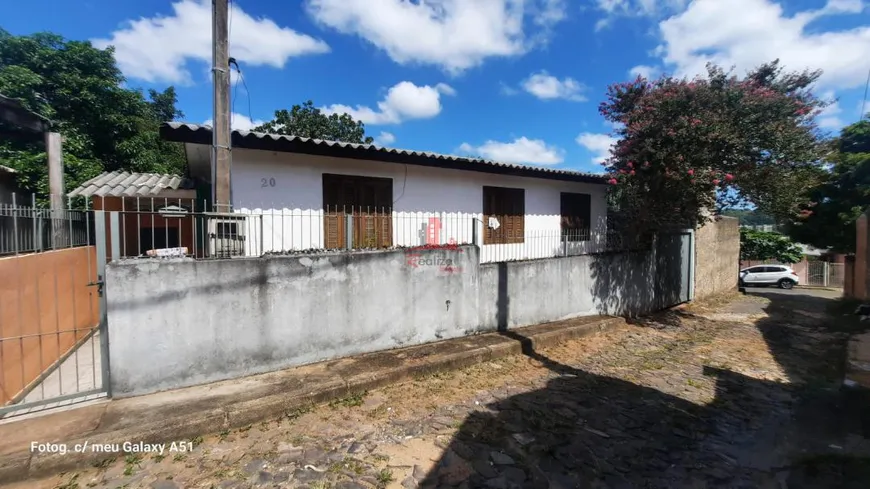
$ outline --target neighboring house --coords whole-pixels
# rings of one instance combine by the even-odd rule
[[[1,165],[0,166],[0,204],[11,204],[13,200],[13,194],[16,194],[17,199],[17,204],[25,205],[29,205],[30,201],[24,201],[24,196],[16,180],[17,171],[11,168]]]
[[[483,160],[289,136],[233,131],[231,191],[234,212],[253,216],[241,228],[232,223],[223,223],[245,239],[245,255],[256,256],[269,252],[306,249],[341,248],[350,240],[355,247],[417,246],[429,243],[476,242],[482,246],[482,261],[488,261],[486,252],[498,244],[500,259],[529,259],[555,256],[564,245],[576,252],[592,252],[604,248],[606,232],[606,177],[573,171],[497,163]],[[210,127],[169,122],[160,128],[163,139],[185,143],[190,177],[212,182],[210,158],[212,132]],[[347,220],[352,218],[351,239],[346,236]]]
[[[196,197],[195,182],[191,179],[173,175],[119,172],[107,172],[89,180],[67,194],[70,198],[83,197],[91,200],[90,208],[99,211],[119,211],[118,251],[123,258],[145,255],[149,250],[184,247],[192,255],[203,247],[202,230],[197,228],[197,220],[189,214],[196,211]],[[112,250],[111,233],[106,232],[107,250]],[[106,215],[106,229],[110,229],[109,215]]]

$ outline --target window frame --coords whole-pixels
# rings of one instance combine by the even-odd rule
[[[482,186],[483,212],[483,245],[504,244],[521,244],[525,242],[525,188],[520,188],[489,186]],[[490,217],[495,217],[499,222],[499,229],[492,229],[488,227]]]
[[[343,174],[323,173],[321,177],[324,218],[324,247],[328,249],[337,248],[345,248],[347,239],[346,234],[347,219],[352,219],[352,248],[378,248],[391,247],[393,243],[393,225],[392,221],[393,201],[393,179],[388,177],[378,177]]]
[[[591,213],[592,198],[591,194],[579,192],[560,192],[560,220],[561,238],[570,242],[585,242],[591,239]]]

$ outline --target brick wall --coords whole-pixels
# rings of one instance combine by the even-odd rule
[[[725,292],[736,288],[738,279],[740,242],[738,219],[729,217],[720,217],[696,230],[695,237],[695,283],[694,298],[699,299]]]
[[[870,248],[868,248],[868,241],[870,230],[868,227],[868,211],[859,218],[856,224],[856,249],[851,286],[851,293],[846,291],[847,295],[861,299],[866,299],[870,298],[868,285],[870,285]]]

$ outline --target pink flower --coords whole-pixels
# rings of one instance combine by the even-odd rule
[[[689,169],[687,173],[691,176],[694,175],[694,171],[693,169]]]
[[[645,167],[649,168],[650,166],[650,164],[647,160],[644,164],[644,168]]]
[[[621,169],[619,171],[620,174],[624,174],[626,173],[625,170]]]
[[[731,174],[726,174],[725,177],[726,181],[732,181],[734,178],[735,177]]]
[[[636,174],[635,170],[632,170],[628,173],[633,176],[634,175]]]
[[[618,183],[616,179],[614,178],[612,178],[608,180],[608,183],[612,185],[616,185]]]
[[[633,162],[629,161],[627,164],[627,165],[629,168],[633,168],[634,167]]]
[[[714,179],[712,183],[715,185],[719,185],[720,181],[719,179]]]

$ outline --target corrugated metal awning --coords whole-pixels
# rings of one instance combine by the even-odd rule
[[[84,183],[79,187],[68,193],[68,197],[89,197],[94,196],[105,197],[109,196],[118,197],[129,197],[142,196],[151,197],[158,196],[163,190],[178,190],[193,189],[195,185],[192,180],[177,175],[146,173],[135,173],[115,171],[104,173]]]

